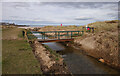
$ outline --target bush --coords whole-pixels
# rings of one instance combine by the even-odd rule
[[[34,36],[30,30],[27,30],[27,36],[29,40],[36,40],[37,38],[38,37]]]

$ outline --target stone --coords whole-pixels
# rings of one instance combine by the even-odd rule
[[[104,63],[105,62],[104,59],[99,59],[100,62]]]

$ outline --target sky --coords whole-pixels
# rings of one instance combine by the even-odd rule
[[[117,20],[118,18],[118,3],[116,2],[3,2],[2,5],[2,21],[5,22],[13,22],[17,24],[30,25],[56,25],[60,24],[67,25],[85,25],[94,22],[98,21],[113,20]]]

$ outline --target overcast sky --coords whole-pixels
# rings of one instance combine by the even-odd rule
[[[4,21],[13,22],[17,24],[26,24],[31,25],[48,24],[75,24],[86,25],[86,24],[98,21],[113,20],[119,19],[118,18],[118,3],[116,2],[3,2],[2,5],[2,20]]]

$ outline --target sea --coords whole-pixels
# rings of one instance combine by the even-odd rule
[[[29,25],[27,26],[34,27],[39,27],[50,26],[62,26],[60,25]],[[80,24],[76,25],[61,25],[64,26],[84,26],[82,25],[78,25]]]

